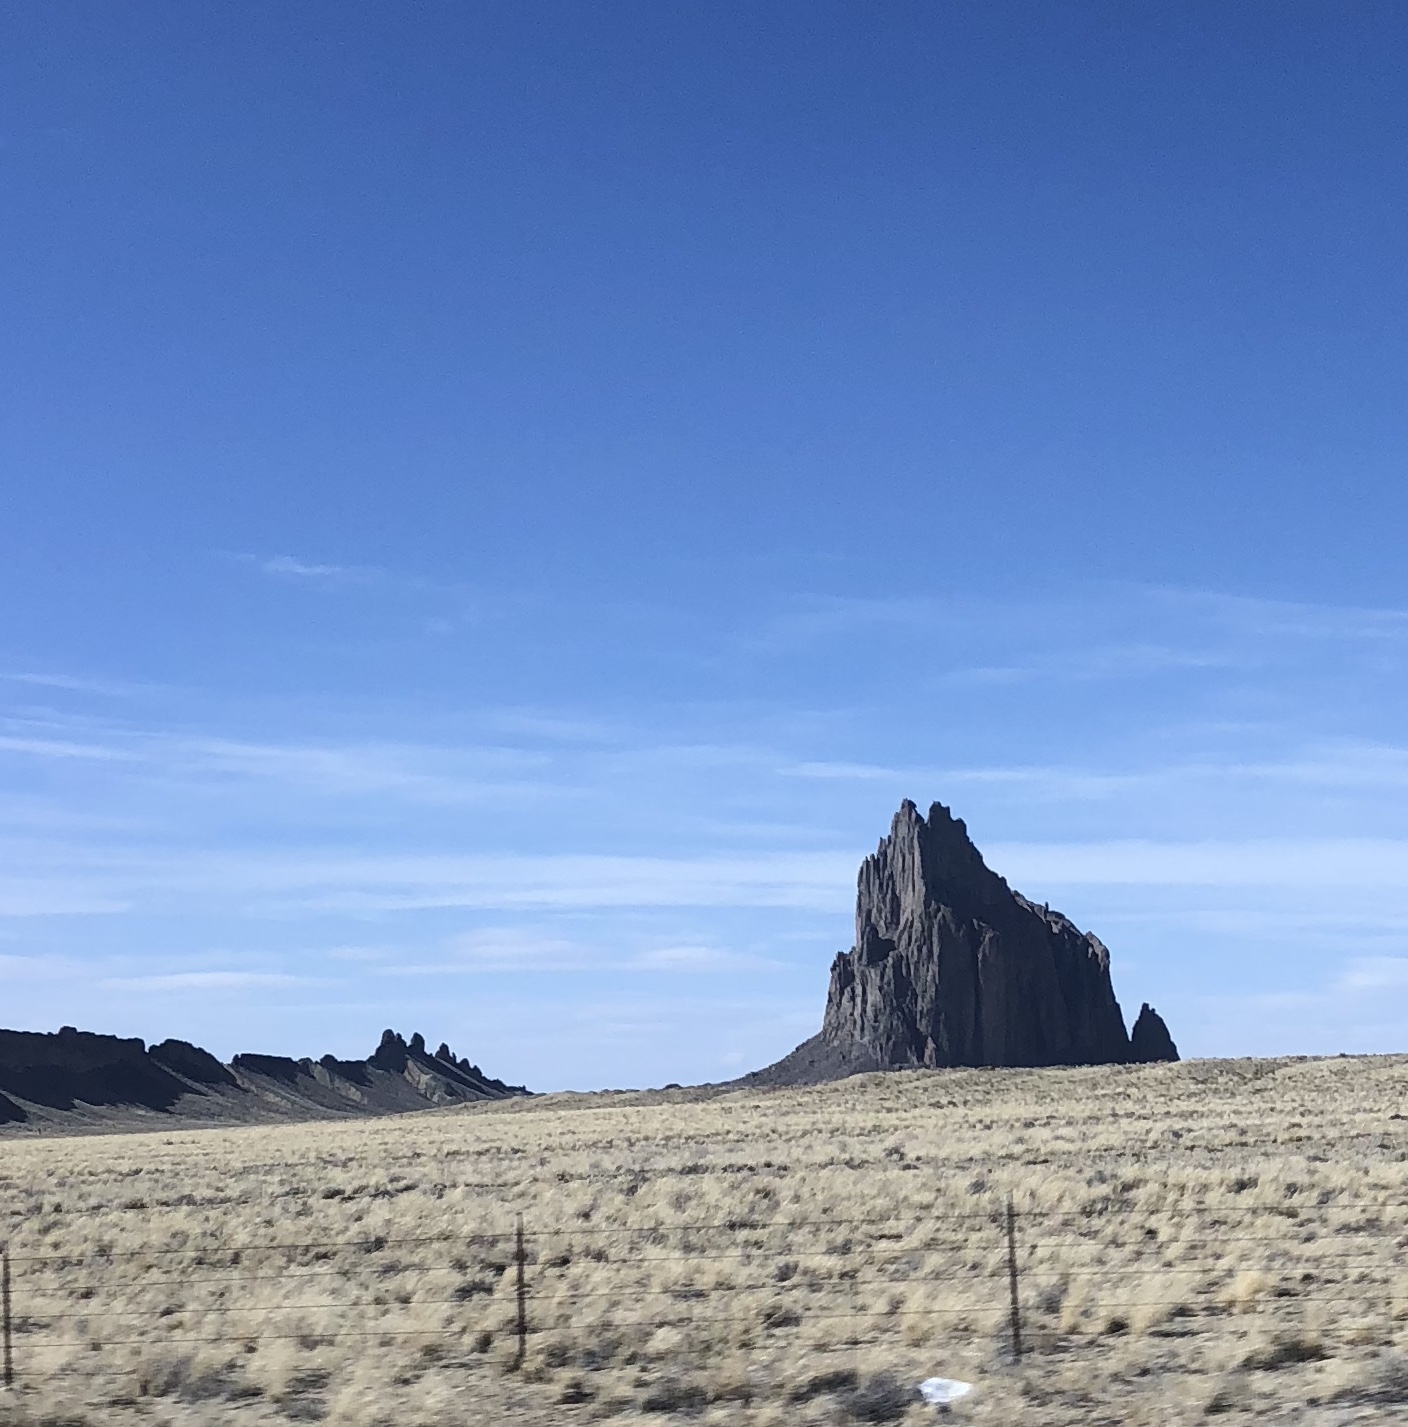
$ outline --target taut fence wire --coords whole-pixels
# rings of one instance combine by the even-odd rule
[[[265,1344],[422,1341],[424,1353],[501,1354],[505,1372],[522,1372],[536,1353],[552,1367],[570,1336],[674,1331],[681,1359],[711,1351],[722,1335],[741,1352],[798,1339],[809,1353],[849,1352],[886,1343],[943,1346],[977,1341],[1011,1357],[1130,1330],[1186,1337],[1236,1320],[1286,1335],[1370,1334],[1408,1316],[1408,1204],[1180,1205],[1173,1227],[1116,1202],[1092,1211],[1018,1205],[1011,1197],[971,1211],[908,1208],[898,1217],[800,1218],[749,1216],[635,1225],[544,1224],[516,1214],[511,1228],[464,1226],[444,1233],[223,1242],[210,1234],[185,1246],[0,1255],[0,1335],[4,1383],[38,1386],[65,1373],[139,1374],[150,1351],[214,1345],[253,1355]],[[1251,1216],[1278,1219],[1281,1232],[1244,1232]]]

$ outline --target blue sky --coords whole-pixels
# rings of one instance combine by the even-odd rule
[[[385,1024],[418,1030],[539,1089],[719,1078],[773,1059],[817,1027],[831,954],[849,944],[855,868],[903,797],[951,804],[999,871],[1107,941],[1126,1014],[1153,999],[1190,1054],[1408,1049],[1408,601],[1403,570],[1408,172],[1401,64],[1408,18],[1392,4],[734,4],[164,3],[0,8],[0,1023],[193,1037],[220,1052],[366,1053]]]

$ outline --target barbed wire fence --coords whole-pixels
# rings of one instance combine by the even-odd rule
[[[1054,1340],[1129,1332],[1134,1313],[1162,1315],[1180,1333],[1219,1330],[1232,1316],[1282,1332],[1293,1354],[1311,1308],[1371,1316],[1389,1337],[1408,1305],[1408,1202],[1179,1206],[1172,1231],[1118,1201],[1069,1209],[1017,1204],[1010,1197],[965,1212],[937,1203],[931,1215],[768,1218],[741,1213],[714,1221],[552,1226],[517,1213],[511,1228],[398,1236],[379,1235],[36,1253],[0,1252],[0,1349],[5,1387],[37,1386],[110,1349],[225,1345],[248,1352],[273,1341],[320,1347],[341,1340],[456,1344],[483,1355],[494,1342],[512,1344],[505,1371],[522,1372],[534,1345],[569,1331],[589,1308],[593,1328],[673,1329],[683,1335],[679,1355],[690,1359],[690,1336],[743,1327],[773,1343],[806,1325],[833,1324],[835,1342],[804,1344],[806,1353],[850,1352],[904,1342],[911,1321],[940,1328],[948,1340],[986,1341],[1016,1362]],[[394,1301],[366,1289],[399,1272],[431,1286]],[[1230,1279],[1260,1253],[1255,1272],[1276,1276],[1239,1303]],[[281,1283],[292,1300],[275,1303],[239,1302],[239,1292]],[[398,1326],[397,1308],[443,1310],[435,1326]],[[1362,1320],[1343,1326],[1322,1320],[1313,1329],[1318,1341],[1366,1332]],[[1188,1286],[1165,1298],[1131,1291],[1155,1275],[1162,1284],[1187,1280]],[[298,1313],[343,1315],[330,1330],[289,1321]],[[1060,1324],[1060,1310],[1074,1295],[1090,1322]],[[955,1301],[919,1303],[904,1294],[937,1288]],[[133,1305],[129,1299],[158,1291],[178,1301]],[[324,1284],[361,1293],[305,1295]],[[141,1372],[106,1361],[102,1373]],[[730,1270],[703,1282],[706,1264]],[[1073,1292],[1085,1281],[1097,1290],[1087,1298]],[[339,1254],[354,1262],[327,1266]]]

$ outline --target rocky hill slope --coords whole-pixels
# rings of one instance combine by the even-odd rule
[[[913,803],[905,800],[875,854],[863,861],[858,878],[855,946],[834,958],[822,1031],[779,1062],[744,1079],[755,1084],[809,1083],[865,1071],[910,1067],[1046,1066],[1177,1059],[1177,1051],[1160,1017],[1145,1004],[1132,1043],[1113,991],[1107,947],[1058,912],[1027,900],[987,867],[962,822],[936,802],[925,819]]]
[[[375,1052],[364,1060],[312,1059],[241,1053],[227,1066],[203,1049],[180,1040],[167,1040],[148,1048],[142,1040],[96,1034],[65,1027],[55,1034],[0,1030],[0,1125],[23,1131],[107,1129],[174,1121],[190,1124],[229,1124],[393,1113],[529,1093],[492,1078],[442,1044],[432,1056],[418,1033],[408,1041],[388,1029]]]

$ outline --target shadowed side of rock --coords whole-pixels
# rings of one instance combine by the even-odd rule
[[[153,1110],[167,1110],[189,1091],[187,1084],[147,1054],[143,1040],[88,1033],[66,1025],[56,1034],[0,1030],[0,1087],[8,1103],[7,1119],[17,1120],[30,1118],[16,1100],[58,1111],[72,1111],[79,1102],[91,1106],[131,1105]]]

